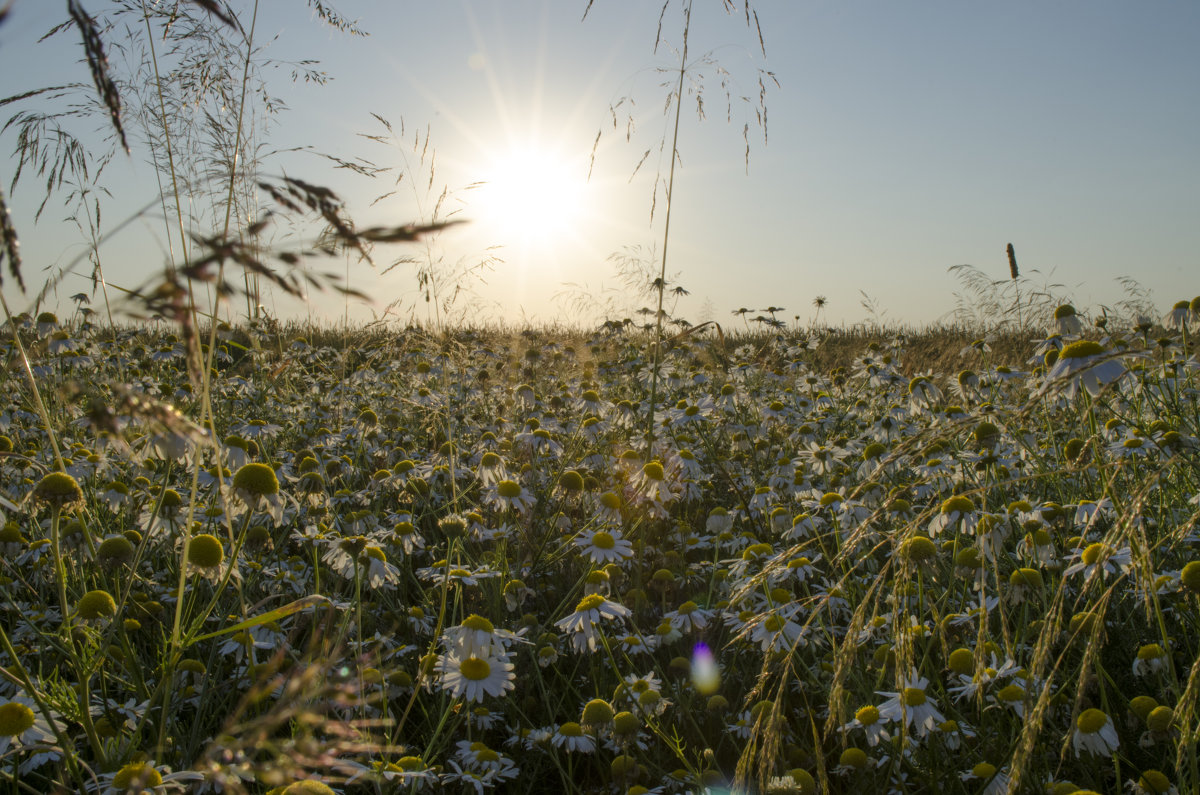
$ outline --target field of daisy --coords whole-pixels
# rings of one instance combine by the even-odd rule
[[[107,327],[45,315],[12,317],[3,330],[5,408],[0,416],[4,522],[0,536],[0,774],[5,792],[546,792],[1194,792],[1200,784],[1197,738],[1200,664],[1199,368],[1190,351],[1200,305],[1183,301],[1158,321],[1084,323],[1069,305],[1000,341],[953,334],[816,332],[796,327],[734,338],[696,332],[654,349],[652,335],[616,322],[593,332],[310,328],[263,323],[213,329],[206,378],[189,372],[189,345],[167,327]]]
[[[481,265],[449,266],[428,247],[408,264],[435,317],[427,327],[378,322],[333,328],[277,321],[260,307],[265,294],[307,299],[309,286],[354,291],[349,266],[386,246],[433,238],[460,220],[443,213],[427,133],[399,146],[406,186],[427,185],[429,210],[409,225],[358,227],[334,191],[298,177],[267,177],[268,121],[281,110],[264,77],[277,69],[255,31],[258,3],[115,3],[93,18],[72,0],[57,31],[76,28],[91,82],[37,88],[0,100],[16,109],[2,129],[18,138],[6,190],[42,181],[21,203],[61,201],[86,242],[78,259],[55,267],[22,313],[0,298],[0,791],[8,793],[605,793],[1200,793],[1200,360],[1200,298],[1157,309],[1136,293],[1123,311],[1083,312],[1020,279],[1010,245],[1011,282],[959,267],[967,294],[950,329],[818,328],[779,320],[780,307],[740,311],[744,332],[672,318],[666,256],[681,107],[699,98],[705,68],[725,85],[714,59],[687,60],[691,0],[679,4],[680,66],[665,71],[668,173],[655,175],[663,257],[630,281],[648,325],[612,319],[592,329],[454,327],[445,311]],[[123,156],[147,159],[158,178],[165,267],[139,288],[107,279],[101,245],[130,221],[100,225],[101,200],[124,188]],[[0,265],[25,290],[9,195],[0,188]],[[69,317],[42,311],[85,264],[92,284]],[[319,1],[307,2],[316,18],[347,36],[364,32]],[[757,15],[746,2],[725,4],[766,55]],[[362,159],[325,156],[338,167],[372,177],[392,170]],[[285,64],[295,80],[324,82],[313,60]],[[750,109],[765,137],[767,70]],[[321,275],[307,264],[344,256],[346,277]]]

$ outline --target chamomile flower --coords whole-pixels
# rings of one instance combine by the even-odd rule
[[[496,482],[494,486],[484,491],[482,499],[488,506],[497,511],[504,511],[511,510],[519,514],[526,514],[536,502],[536,498],[517,482],[510,479],[503,479]]]
[[[842,732],[850,732],[860,729],[864,732],[869,746],[878,745],[880,741],[890,740],[890,735],[878,708],[872,705],[867,705],[857,710],[853,719],[841,727]]]
[[[514,689],[514,665],[508,659],[507,655],[486,655],[482,657],[456,654],[452,652],[438,656],[436,667],[442,689],[455,698],[463,698],[468,701],[481,702],[486,695],[496,697],[503,696],[506,691]]]
[[[582,653],[585,648],[590,651],[596,650],[600,621],[623,619],[631,615],[631,611],[619,603],[611,601],[598,594],[589,594],[581,600],[573,613],[555,622],[555,626],[563,631],[572,633],[572,646],[577,653]]]
[[[1138,676],[1147,676],[1165,670],[1168,662],[1165,650],[1157,643],[1151,643],[1140,646],[1132,665],[1133,673]]]
[[[903,689],[898,692],[887,692],[877,691],[879,695],[886,696],[888,700],[878,706],[880,717],[888,721],[902,721],[906,727],[915,727],[918,736],[923,738],[930,732],[935,730],[945,719],[928,693],[929,680],[921,676],[914,670],[903,682]]]
[[[7,754],[12,746],[20,747],[44,744],[53,742],[55,737],[44,715],[33,700],[23,695],[17,695],[0,703],[0,754]]]
[[[1071,400],[1083,388],[1094,397],[1107,387],[1124,379],[1129,371],[1123,362],[1124,354],[1113,352],[1093,340],[1080,340],[1066,345],[1058,354],[1058,358],[1047,373],[1044,383],[1035,393],[1038,397],[1049,394],[1060,394]]]
[[[575,539],[575,544],[580,548],[581,552],[595,564],[601,565],[612,562],[621,562],[633,557],[632,542],[624,538],[621,531],[615,528],[595,529],[582,534]]]
[[[1094,708],[1089,708],[1080,713],[1075,722],[1075,729],[1072,739],[1075,756],[1079,757],[1085,753],[1096,756],[1108,757],[1120,746],[1120,740],[1112,720],[1104,711]]]
[[[580,724],[575,722],[566,722],[557,727],[550,739],[552,744],[569,752],[575,752],[589,754],[595,751],[595,740],[584,732]]]
[[[1094,542],[1081,549],[1076,549],[1071,558],[1075,562],[1064,570],[1063,575],[1067,577],[1082,571],[1086,580],[1098,573],[1108,576],[1126,572],[1132,565],[1131,559],[1132,553],[1130,546],[1115,548],[1103,542]]]

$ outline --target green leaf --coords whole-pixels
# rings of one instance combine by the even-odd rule
[[[194,638],[186,645],[190,646],[201,641],[276,621],[316,605],[331,605],[330,600],[324,596],[316,595],[311,595],[292,602],[279,608],[224,628],[220,630]]]

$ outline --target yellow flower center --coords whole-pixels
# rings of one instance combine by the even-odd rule
[[[11,737],[19,735],[31,728],[35,721],[35,716],[31,708],[24,704],[17,702],[8,702],[0,706],[0,737]]]
[[[1113,549],[1107,545],[1101,542],[1096,542],[1089,545],[1081,554],[1081,559],[1086,565],[1091,566],[1108,559],[1113,554]]]
[[[113,789],[123,792],[132,789],[140,791],[148,788],[160,786],[162,782],[162,776],[153,767],[144,762],[135,762],[124,766],[115,774],[112,780]]]
[[[604,597],[597,594],[591,594],[581,599],[576,608],[576,612],[583,612],[596,609],[602,605],[605,601]]]
[[[955,512],[964,513],[968,513],[974,510],[975,506],[972,500],[968,497],[959,495],[949,498],[942,503],[939,511],[943,514],[949,514]]]
[[[1108,716],[1102,710],[1091,708],[1082,712],[1077,718],[1076,723],[1077,728],[1081,733],[1090,734],[1095,734],[1105,727],[1108,721]]]
[[[520,496],[522,491],[521,486],[513,480],[500,480],[497,485],[497,492],[502,498],[509,499],[514,499]]]
[[[199,568],[210,569],[217,567],[223,562],[224,552],[221,541],[211,534],[199,534],[191,539],[188,546],[187,558],[189,563]]]
[[[615,540],[611,533],[604,531],[599,531],[594,534],[592,540],[592,545],[599,549],[606,550],[612,550],[615,546]]]
[[[494,632],[494,625],[488,619],[476,614],[472,614],[462,622],[462,626],[468,629],[490,633]]]
[[[490,674],[490,666],[487,661],[476,657],[469,657],[460,663],[459,670],[464,677],[472,681],[480,681],[486,679]]]
[[[859,722],[865,726],[877,723],[880,717],[878,709],[874,706],[869,705],[861,708],[856,712],[855,717]]]
[[[1106,349],[1100,343],[1090,340],[1080,340],[1069,344],[1062,349],[1059,354],[1059,359],[1078,359],[1092,357],[1105,353]]]

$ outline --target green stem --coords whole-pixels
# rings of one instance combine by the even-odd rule
[[[663,306],[666,281],[665,277],[668,256],[669,236],[675,169],[678,158],[678,139],[681,115],[683,87],[687,63],[688,41],[692,4],[690,0],[684,11],[683,43],[675,99],[676,108],[671,151],[671,162],[666,191],[666,205],[663,238],[663,248],[660,272],[657,282],[657,305],[655,343],[653,349],[652,378],[649,405],[646,454],[648,460],[652,457],[655,437],[655,417],[663,332]]]

